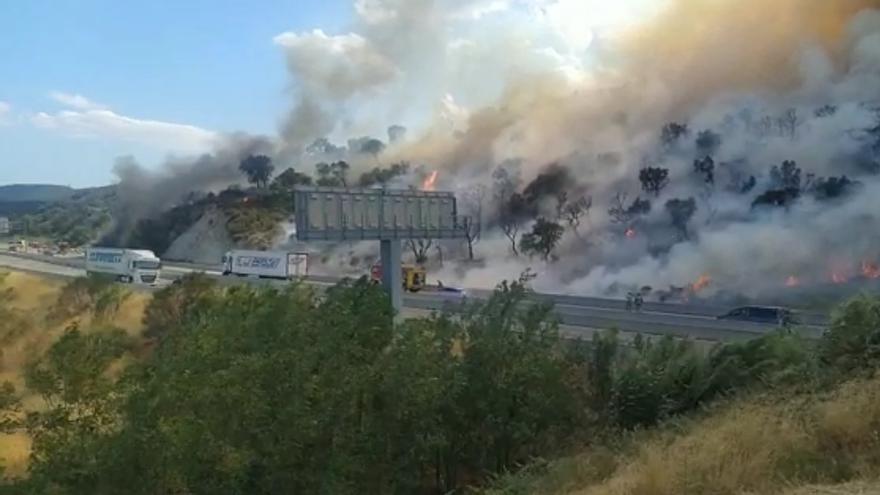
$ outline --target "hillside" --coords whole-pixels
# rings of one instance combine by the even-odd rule
[[[798,495],[871,493],[880,471],[880,377],[876,377],[880,356],[876,349],[880,299],[863,297],[841,306],[828,334],[818,342],[803,341],[793,332],[782,332],[746,342],[720,345],[708,352],[686,341],[637,339],[625,346],[612,331],[585,343],[562,339],[547,307],[523,306],[528,281],[502,282],[490,299],[463,311],[395,322],[383,293],[367,281],[345,282],[321,294],[296,283],[285,289],[243,285],[224,288],[197,274],[149,296],[92,278],[52,284],[14,274],[0,277],[0,334],[5,340],[0,410],[7,435],[1,444],[12,493],[256,493],[389,493],[451,493],[593,495]]]
[[[111,225],[113,219],[111,215],[117,198],[115,185],[93,188],[76,190],[68,197],[62,200],[44,204],[34,211],[18,217],[20,233],[29,236],[44,237],[59,242],[64,242],[72,246],[81,246],[94,240]]]
[[[0,186],[0,202],[51,202],[63,200],[72,196],[77,190],[67,186],[44,184],[12,184]]]

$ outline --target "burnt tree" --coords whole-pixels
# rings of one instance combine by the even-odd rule
[[[692,197],[687,199],[671,199],[665,203],[665,207],[670,217],[672,225],[678,232],[681,240],[689,240],[688,224],[697,210],[696,200]]]
[[[658,197],[660,193],[669,183],[669,169],[658,167],[647,167],[640,170],[638,177],[643,191]]]

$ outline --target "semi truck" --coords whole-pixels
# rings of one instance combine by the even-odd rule
[[[85,254],[86,266],[86,272],[91,275],[98,274],[114,276],[119,282],[141,284],[154,285],[158,282],[161,268],[161,261],[152,251],[146,250],[97,247],[88,247]]]
[[[283,251],[268,251],[234,250],[226,253],[222,258],[223,270],[223,275],[250,276],[262,278],[283,279],[287,280],[308,276],[308,254]]]

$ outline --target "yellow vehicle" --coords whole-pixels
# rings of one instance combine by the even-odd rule
[[[405,290],[409,292],[418,292],[424,288],[426,281],[426,270],[422,267],[415,265],[402,265],[402,285]],[[371,279],[376,283],[381,283],[382,277],[382,270],[380,264],[374,264],[371,270]]]

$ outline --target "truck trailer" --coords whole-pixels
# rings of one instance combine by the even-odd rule
[[[253,276],[261,278],[283,279],[287,280],[308,276],[308,253],[295,253],[284,251],[268,251],[234,250],[226,253],[222,259],[224,276],[234,275],[239,276]]]
[[[98,274],[114,276],[119,282],[154,285],[158,282],[161,268],[161,261],[152,251],[146,250],[95,247],[88,247],[85,254],[86,264],[86,273],[91,274]]]

